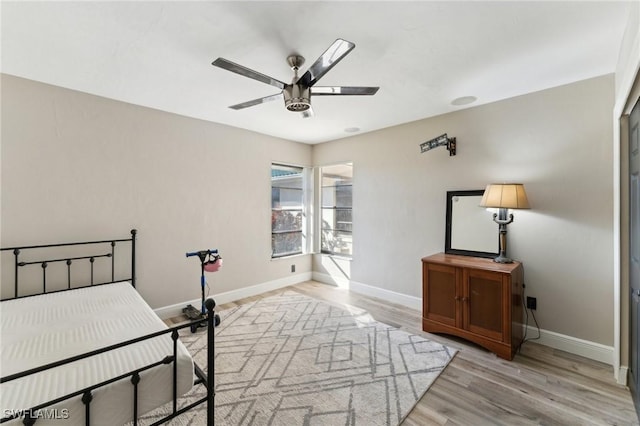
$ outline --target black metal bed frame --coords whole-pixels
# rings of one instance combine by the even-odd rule
[[[82,242],[0,248],[0,251],[13,251],[15,268],[14,297],[2,299],[3,301],[43,294],[109,284],[120,281],[130,281],[135,289],[135,267],[136,237],[137,231],[132,229],[130,238]],[[156,362],[102,382],[33,407],[16,409],[9,415],[3,414],[2,423],[23,417],[22,424],[33,425],[38,420],[38,416],[33,417],[33,413],[72,398],[82,395],[81,399],[85,407],[85,422],[87,426],[91,424],[90,412],[93,396],[92,391],[117,381],[129,379],[133,387],[133,426],[137,425],[138,414],[138,385],[141,379],[140,373],[161,365],[173,364],[172,396],[172,412],[152,425],[159,425],[203,403],[207,403],[207,425],[212,426],[214,422],[214,349],[215,307],[215,301],[210,298],[205,301],[207,313],[205,320],[207,324],[207,375],[194,361],[194,372],[197,378],[193,385],[204,385],[207,390],[206,396],[180,409],[177,408],[177,344],[180,330],[202,324],[203,320],[197,320],[116,344],[0,378],[0,384],[15,380],[47,370],[163,335],[170,334],[173,342],[173,353]],[[112,247],[110,252],[101,254],[50,259],[25,262],[19,259],[22,250],[85,245],[94,246],[108,244]],[[41,293],[19,296],[18,277],[19,268],[31,265],[40,265],[43,271],[43,285]],[[131,277],[115,280],[115,246],[121,242],[131,242]],[[49,263],[65,262],[67,266],[67,289],[46,291],[46,269]],[[91,265],[91,284],[82,286],[71,287],[71,266],[75,260],[88,260]],[[94,284],[94,261],[100,258],[111,258],[111,281]]]

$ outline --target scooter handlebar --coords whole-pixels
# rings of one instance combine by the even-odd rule
[[[214,254],[218,254],[218,249],[207,249],[209,250],[204,250],[192,252],[188,252],[186,253],[186,257],[196,256],[203,255]]]

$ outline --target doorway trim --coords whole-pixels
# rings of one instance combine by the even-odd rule
[[[639,97],[638,89],[640,85],[640,55],[630,55],[629,62],[625,68],[626,72],[616,73],[616,77],[621,79],[620,84],[616,81],[613,115],[613,234],[614,306],[614,344],[613,363],[614,377],[618,384],[627,385],[628,366],[621,366],[621,307],[622,299],[621,288],[622,284],[621,277],[622,260],[621,255],[622,242],[621,227],[621,171],[622,161],[628,162],[628,158],[621,158],[621,144],[629,141],[623,139],[620,127],[627,123],[627,117]],[[640,31],[636,36],[629,51],[633,53],[640,52]]]

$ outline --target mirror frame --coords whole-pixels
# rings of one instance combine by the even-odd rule
[[[498,235],[496,231],[496,252],[486,252],[470,250],[467,250],[463,248],[451,248],[452,220],[452,216],[453,198],[463,196],[478,196],[482,197],[484,190],[459,190],[457,191],[447,191],[446,206],[446,220],[445,243],[445,254],[453,254],[469,256],[473,256],[487,258],[493,258],[497,257],[499,253],[498,240]]]

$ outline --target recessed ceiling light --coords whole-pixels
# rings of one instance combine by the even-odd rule
[[[360,128],[358,127],[347,127],[349,128],[345,128],[344,131],[350,133],[354,133],[360,131]]]
[[[453,100],[450,104],[458,106],[470,104],[476,101],[477,99],[476,97],[472,96],[463,96],[465,97],[460,97]]]

